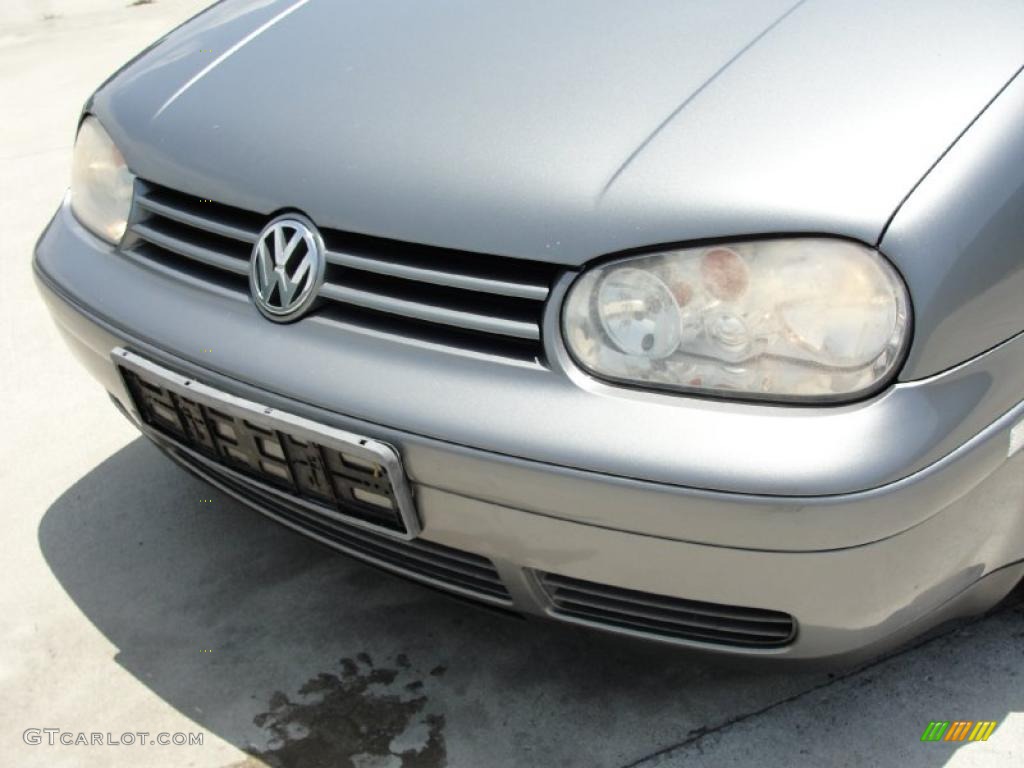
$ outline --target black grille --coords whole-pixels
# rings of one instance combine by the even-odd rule
[[[545,263],[414,244],[327,229],[321,231],[326,247],[327,269],[315,313],[340,322],[405,337],[517,359],[536,361],[542,360],[541,329],[544,304],[560,266]],[[173,191],[150,183],[138,183],[130,233],[123,246],[126,254],[182,279],[246,296],[250,253],[268,217]]]
[[[241,476],[158,441],[162,449],[189,470],[276,520],[333,548],[387,570],[477,599],[509,607],[512,601],[493,564],[483,557],[421,539],[401,541],[329,518],[282,498],[270,495]]]
[[[551,601],[553,612],[557,615],[599,625],[667,638],[741,647],[766,648],[780,647],[791,643],[795,636],[795,619],[788,614],[771,610],[724,605],[676,598],[609,586],[554,574],[541,574],[541,581]]]

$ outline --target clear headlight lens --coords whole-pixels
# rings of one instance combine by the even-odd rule
[[[71,208],[80,222],[96,235],[114,244],[119,243],[125,232],[131,208],[134,177],[128,169],[123,157],[97,119],[90,116],[85,119],[80,127],[74,150],[71,187]]]
[[[757,241],[684,249],[634,257],[593,268],[582,275],[570,289],[563,312],[563,331],[567,347],[580,366],[597,376],[647,387],[720,394],[737,398],[847,400],[877,389],[895,373],[908,340],[911,313],[905,286],[893,267],[874,250],[846,240],[815,238]]]

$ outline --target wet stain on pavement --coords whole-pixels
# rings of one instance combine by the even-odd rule
[[[291,697],[280,691],[272,695],[267,710],[254,718],[255,725],[266,730],[269,740],[264,749],[251,747],[246,750],[253,758],[240,766],[266,765],[275,768],[436,768],[446,765],[445,720],[443,715],[430,711],[428,697],[409,660],[404,654],[395,658],[395,667],[375,666],[369,654],[361,653],[354,657],[339,660],[337,671],[323,672],[310,679]]]

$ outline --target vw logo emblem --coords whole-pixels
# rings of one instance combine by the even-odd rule
[[[288,214],[271,221],[261,233],[253,249],[250,267],[250,290],[257,308],[268,318],[280,322],[296,319],[310,307],[315,300],[323,278],[325,266],[323,241],[314,224],[304,217],[296,214]]]

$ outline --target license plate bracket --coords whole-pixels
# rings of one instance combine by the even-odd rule
[[[111,354],[131,399],[133,415],[143,431],[272,488],[327,516],[405,540],[416,537],[421,529],[399,453],[387,443],[330,426],[223,392],[202,382],[169,370],[124,348],[116,348]]]

